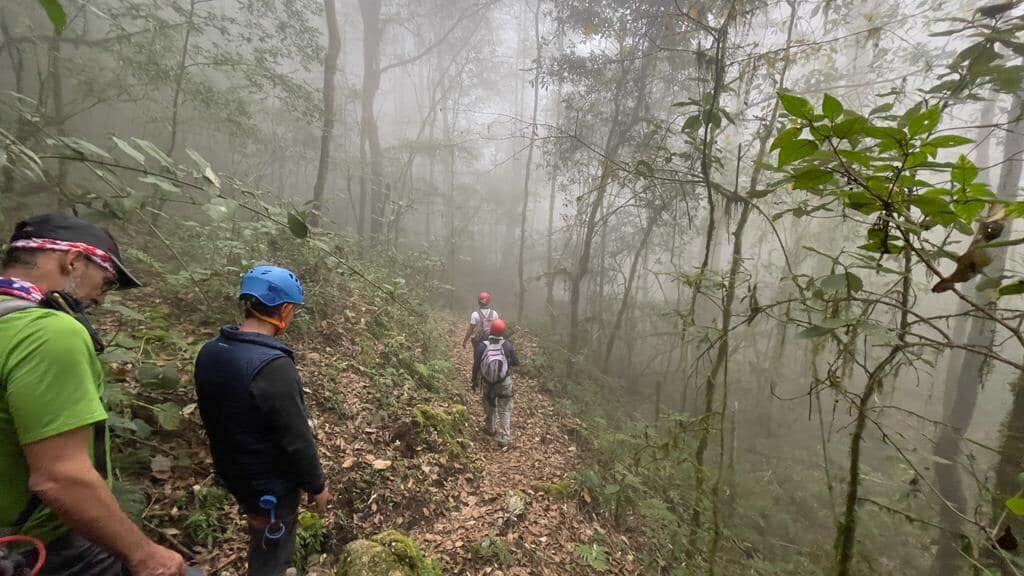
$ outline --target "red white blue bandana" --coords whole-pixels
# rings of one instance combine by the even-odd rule
[[[31,283],[17,278],[11,277],[0,276],[0,295],[5,295],[37,303],[43,299],[44,294],[38,287]]]
[[[11,248],[34,250],[46,250],[62,252],[80,252],[96,264],[111,274],[117,274],[113,259],[107,252],[87,244],[49,239],[32,238],[20,240],[11,243]]]

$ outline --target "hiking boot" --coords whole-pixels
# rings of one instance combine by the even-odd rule
[[[485,426],[484,426],[480,428],[481,432],[488,436],[492,436],[492,437],[496,435],[496,431]]]
[[[510,444],[500,444],[499,446],[499,450],[501,453],[505,453],[511,451],[512,449],[512,445]]]

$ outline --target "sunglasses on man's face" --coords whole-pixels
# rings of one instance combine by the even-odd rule
[[[119,286],[119,282],[116,275],[106,277],[100,291],[106,293],[117,290]]]

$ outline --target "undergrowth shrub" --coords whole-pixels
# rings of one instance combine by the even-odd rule
[[[227,512],[232,504],[232,498],[222,489],[215,487],[208,487],[195,491],[191,513],[184,523],[185,530],[192,541],[207,548],[211,548],[215,543],[221,541],[227,533],[230,526]]]

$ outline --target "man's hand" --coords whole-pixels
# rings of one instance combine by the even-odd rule
[[[330,495],[329,490],[325,487],[319,494],[313,495],[312,494],[308,495],[308,504],[311,509],[318,513],[322,513],[325,512],[330,501]]]
[[[144,548],[137,554],[128,560],[129,570],[133,576],[184,576],[186,572],[186,565],[182,556],[176,552],[153,543]]]

